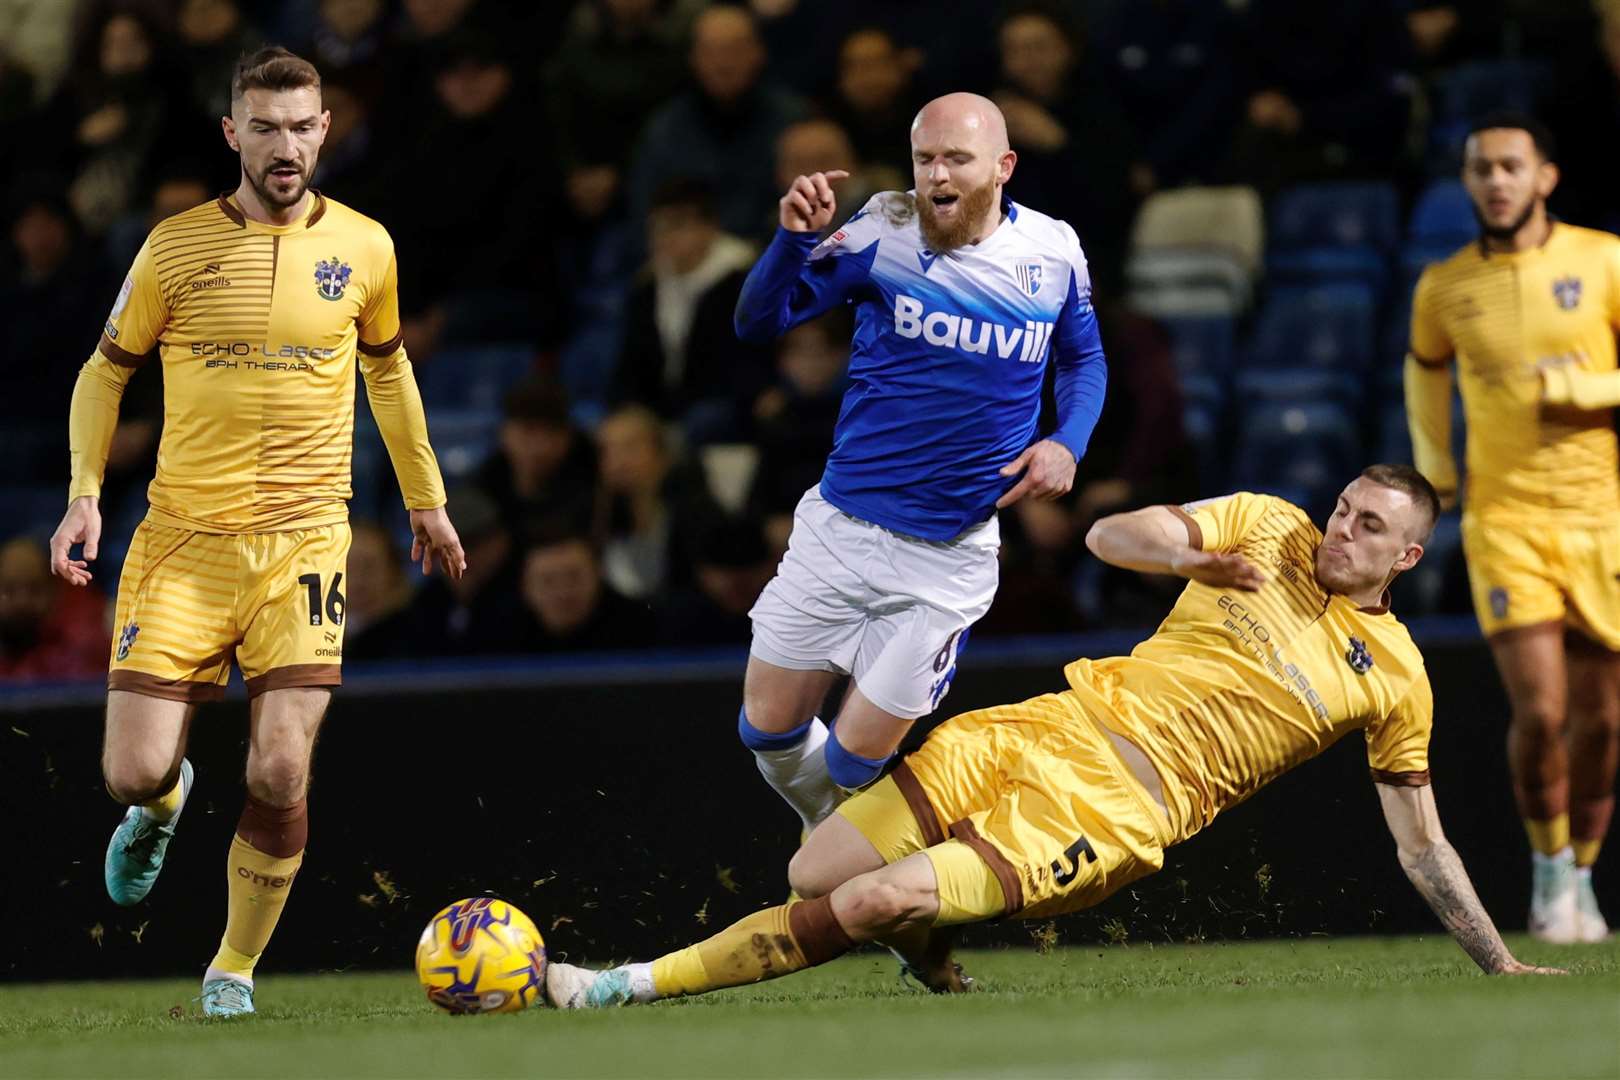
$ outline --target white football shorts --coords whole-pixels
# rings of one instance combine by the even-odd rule
[[[999,523],[994,516],[950,541],[936,542],[906,536],[846,514],[823,499],[818,486],[810,488],[797,505],[787,554],[750,612],[753,632],[751,654],[770,664],[794,670],[823,670],[852,675],[861,692],[877,706],[902,719],[917,719],[934,711],[950,687],[958,652],[970,627],[989,610],[998,584]]]

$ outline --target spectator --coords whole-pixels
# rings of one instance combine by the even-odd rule
[[[629,296],[624,344],[611,397],[618,404],[642,404],[667,420],[680,423],[694,444],[737,437],[739,421],[736,405],[738,387],[762,383],[763,350],[738,340],[732,318],[744,280],[757,252],[751,245],[722,231],[713,210],[711,191],[701,181],[675,180],[656,192],[647,217],[650,266]]]
[[[317,162],[315,182],[323,192],[369,215],[380,213],[386,201],[384,193],[387,181],[381,166],[379,147],[369,101],[356,87],[346,82],[323,78],[322,93],[323,105],[331,115],[331,122]]]
[[[399,157],[389,172],[394,177],[443,177],[458,163],[477,162],[476,168],[456,168],[454,194],[438,201],[431,213],[421,212],[416,185],[394,183],[387,218],[399,248],[400,297],[407,310],[405,334],[416,356],[430,355],[441,339],[488,332],[509,340],[548,341],[555,328],[553,307],[556,290],[548,259],[534,257],[542,242],[538,216],[557,199],[545,186],[556,172],[544,139],[513,137],[529,124],[527,104],[505,44],[489,32],[461,28],[443,42],[443,58],[434,73],[434,105],[422,122],[422,129],[394,144]]]
[[[649,599],[667,588],[682,586],[690,576],[691,562],[688,540],[691,520],[706,509],[708,502],[701,480],[690,467],[678,467],[667,445],[664,427],[656,415],[641,405],[628,405],[605,417],[596,432],[607,525],[602,561],[605,579],[619,592],[634,599]]]
[[[1088,25],[1091,53],[1096,59],[1108,98],[1116,103],[1143,144],[1145,167],[1132,171],[1132,193],[1142,198],[1157,188],[1214,180],[1224,160],[1238,115],[1238,72],[1236,64],[1236,25],[1229,5],[1201,0],[1110,0],[1097,4]]]
[[[904,179],[911,176],[909,127],[921,104],[914,89],[914,78],[922,57],[916,49],[902,49],[886,30],[865,26],[846,35],[838,50],[836,90],[828,113],[846,131],[860,159],[887,167]]]
[[[109,265],[121,272],[131,265],[140,247],[153,227],[166,218],[213,200],[231,182],[231,177],[210,168],[200,160],[180,158],[167,163],[153,172],[149,196],[143,205],[125,214],[107,230],[104,245]]]
[[[591,0],[576,7],[569,29],[546,81],[559,154],[566,173],[568,199],[579,219],[592,222],[605,215],[621,194],[631,146],[653,111],[680,91],[684,72],[680,45],[701,4],[695,0]]]
[[[511,652],[524,624],[519,594],[520,577],[511,530],[505,525],[496,502],[475,487],[455,488],[448,496],[447,510],[458,529],[468,564],[459,580],[435,574],[418,591],[412,605],[412,618],[421,633],[415,655],[438,656],[501,654]]]
[[[774,573],[777,560],[771,557],[758,521],[712,515],[694,536],[695,582],[673,594],[660,619],[662,641],[673,646],[744,644],[751,639],[750,609]]]
[[[630,188],[632,218],[643,220],[656,189],[672,178],[693,177],[706,181],[711,189],[726,192],[726,199],[715,211],[722,230],[748,238],[780,197],[773,184],[774,143],[783,128],[805,114],[799,99],[761,84],[760,77],[767,59],[751,15],[745,9],[719,4],[704,10],[694,23],[688,64],[697,85],[652,115],[636,149]]]
[[[308,43],[303,54],[321,71],[324,83],[336,77],[369,85],[380,64],[385,45],[384,22],[386,7],[384,0],[319,0]]]
[[[1413,0],[1404,14],[1406,32],[1412,54],[1419,68],[1426,71],[1436,71],[1464,62],[1494,57],[1501,53],[1505,11],[1502,0]]]
[[[115,291],[108,284],[56,182],[43,176],[19,193],[9,219],[8,239],[15,257],[0,265],[0,374],[6,388],[0,412],[8,424],[48,422],[57,428],[64,422],[77,370],[94,348],[100,332],[99,319],[111,305]]]
[[[105,673],[111,652],[106,625],[105,602],[96,586],[75,588],[50,576],[48,551],[42,545],[26,537],[17,537],[0,546],[0,683],[97,677]]]
[[[1406,55],[1396,0],[1340,0],[1303,6],[1291,0],[1253,0],[1249,6],[1242,62],[1247,75],[1244,119],[1233,148],[1231,167],[1234,178],[1268,191],[1301,181],[1390,174],[1404,147],[1411,102],[1409,80],[1399,68]]]
[[[364,520],[351,520],[352,539],[347,561],[344,620],[344,650],[347,660],[405,658],[418,654],[422,644],[410,606],[411,594],[401,557],[389,533],[376,523]]]
[[[529,621],[521,640],[522,651],[542,653],[640,648],[652,643],[653,618],[644,606],[628,599],[604,583],[599,554],[585,536],[565,526],[543,530],[528,544],[523,563],[522,594]]]
[[[1132,175],[1148,167],[1126,118],[1115,108],[1109,96],[1081,65],[1079,31],[1055,8],[1035,2],[1013,9],[1001,22],[998,33],[1002,81],[995,98],[1006,118],[1010,144],[1020,157],[1007,191],[1017,200],[1070,223],[1081,237],[1096,286],[1105,291],[1117,291],[1135,203],[1130,190]]]
[[[71,175],[67,194],[79,220],[91,233],[99,235],[135,202],[141,178],[156,158],[167,126],[177,114],[173,104],[182,98],[171,91],[174,68],[161,54],[162,41],[154,24],[132,10],[117,10],[94,24],[81,43],[73,74],[38,118],[30,143],[39,157]],[[183,138],[200,138],[199,132],[175,132]]]
[[[767,544],[778,556],[785,552],[796,505],[808,489],[818,484],[833,444],[833,435],[844,392],[852,326],[847,310],[837,310],[787,331],[778,344],[777,381],[757,398],[753,410],[760,456],[748,500],[749,510],[763,521]]]
[[[245,23],[237,0],[181,0],[176,24],[181,45],[180,60],[189,76],[190,86],[189,103],[198,117],[218,118],[229,114],[231,81],[238,59],[262,45],[259,35]]]
[[[837,169],[851,174],[837,183],[838,215],[824,231],[830,233],[863,207],[872,195],[882,191],[905,190],[911,186],[909,167],[903,175],[887,165],[869,166],[861,161],[844,129],[830,119],[809,119],[788,126],[778,138],[776,148],[776,179],[778,188],[785,192],[797,176]],[[774,230],[778,221],[777,209],[773,207],[766,231]]]
[[[587,436],[578,430],[571,419],[566,394],[551,379],[536,375],[520,381],[506,393],[499,449],[480,467],[475,483],[496,502],[509,529],[519,536],[536,521],[556,521],[584,534],[594,526],[597,485],[596,450]]]

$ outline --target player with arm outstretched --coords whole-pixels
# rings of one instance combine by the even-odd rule
[[[129,808],[105,852],[105,884],[114,902],[132,906],[152,889],[193,784],[184,746],[196,703],[222,698],[234,657],[251,698],[246,800],[227,859],[228,913],[222,942],[204,977],[203,1010],[212,1017],[253,1013],[253,974],[301,865],[308,829],[305,796],[316,734],[341,670],[356,362],[410,512],[414,558],[459,577],[466,561],[445,509],[445,495],[400,327],[393,243],[381,225],[308,187],[331,116],[323,110],[316,68],[283,49],[268,48],[244,58],[235,71],[224,138],[241,159],[237,191],[158,223],[138,253],[94,353],[78,374],[69,421],[72,472],[68,510],[51,542],[54,573],[77,585],[89,582],[101,535],[98,494],[123,390],[134,370],[156,357],[163,365],[165,419],[147,517],[135,531],[119,582],[102,767],[108,791]]]
[[[1074,661],[1066,670],[1068,690],[947,720],[885,779],[841,805],[794,857],[789,876],[802,900],[752,914],[706,941],[651,962],[598,972],[555,962],[547,970],[548,998],[564,1008],[641,1002],[755,982],[821,963],[867,941],[895,948],[925,985],[943,992],[965,988],[942,933],[955,925],[1003,917],[1046,918],[1091,906],[1162,866],[1166,847],[1188,840],[1226,810],[1350,732],[1363,732],[1373,780],[1404,871],[1466,953],[1488,974],[1548,972],[1516,961],[1502,941],[1438,823],[1427,758],[1433,704],[1421,655],[1387,605],[1392,578],[1418,562],[1439,510],[1429,483],[1407,466],[1369,467],[1344,489],[1323,533],[1299,508],[1279,498],[1243,493],[1182,507],[1155,507],[1102,519],[1087,537],[1092,552],[1113,565],[1190,580],[1159,630],[1124,657]]]
[[[1025,497],[1054,498],[1068,491],[1101,407],[1107,377],[1084,255],[1072,228],[1002,195],[1015,164],[999,109],[977,95],[951,94],[925,105],[911,127],[915,191],[880,193],[824,241],[817,237],[834,219],[839,172],[797,178],[780,203],[780,229],[744,284],[735,316],[739,336],[764,342],[841,304],[854,305],[856,318],[846,394],[823,478],[800,500],[784,562],[752,610],[753,635],[738,730],[766,778],[812,828],[845,796],[876,779],[913,721],[933,711],[948,691],[967,633],[993,600],[998,578],[998,509]],[[1057,429],[1044,438],[1036,431],[1047,364],[1056,367]],[[853,676],[832,732],[816,715],[836,678]]]
[[[1507,744],[1515,798],[1532,847],[1530,931],[1556,943],[1601,942],[1610,936],[1590,879],[1612,816],[1620,739],[1620,453],[1613,422],[1620,395],[1615,334],[1620,328],[1620,237],[1555,221],[1545,205],[1559,178],[1546,129],[1528,115],[1502,114],[1481,120],[1466,142],[1463,178],[1483,229],[1480,239],[1423,271],[1414,298],[1405,394],[1416,464],[1450,502],[1459,494],[1451,441],[1453,366],[1466,415],[1468,480],[1461,531],[1475,609],[1511,704]]]

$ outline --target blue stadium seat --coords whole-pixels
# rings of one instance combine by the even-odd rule
[[[1475,240],[1479,229],[1472,204],[1461,181],[1452,179],[1433,181],[1419,197],[1412,211],[1407,230],[1407,249],[1449,253]]]
[[[1412,450],[1404,400],[1398,398],[1384,402],[1379,411],[1378,428],[1373,457],[1380,463],[1412,464]]]
[[[1266,260],[1267,276],[1274,282],[1297,283],[1359,282],[1380,291],[1387,277],[1387,259],[1398,243],[1399,227],[1398,198],[1393,186],[1381,183],[1323,183],[1300,185],[1280,193],[1273,202],[1269,225],[1269,248]]]
[[[1348,373],[1319,369],[1250,368],[1240,373],[1233,382],[1236,398],[1246,404],[1266,401],[1292,404],[1326,402],[1352,408],[1362,399],[1364,391],[1361,379]]]
[[[1200,491],[1222,491],[1226,483],[1226,453],[1222,441],[1227,398],[1223,384],[1211,375],[1193,375],[1182,378],[1183,411],[1182,416],[1184,433],[1195,455]]]
[[[65,479],[60,483],[45,485],[21,485],[0,487],[0,522],[4,522],[0,539],[17,535],[29,535],[43,542],[48,540],[61,520],[67,505],[66,493],[67,485]]]
[[[1173,361],[1177,371],[1183,378],[1196,375],[1223,376],[1232,369],[1235,346],[1234,320],[1230,316],[1212,315],[1208,316],[1169,316],[1158,319],[1170,337]]]
[[[1375,350],[1376,304],[1373,291],[1365,285],[1343,283],[1307,288],[1294,287],[1272,290],[1261,310],[1247,356],[1246,368],[1276,370],[1321,369],[1359,378],[1369,369]]]
[[[1233,463],[1233,486],[1240,489],[1268,492],[1294,498],[1316,518],[1326,513],[1343,484],[1363,467],[1360,436],[1352,410],[1332,402],[1297,403],[1262,402],[1246,406],[1239,421],[1239,436]]]
[[[497,445],[501,416],[494,410],[456,410],[430,407],[427,411],[430,437],[447,483],[452,484],[466,478],[477,469]],[[397,488],[385,484],[389,491],[389,499]]]
[[[416,374],[423,398],[431,406],[454,409],[499,410],[506,389],[535,369],[535,354],[532,346],[525,344],[494,344],[443,349],[417,367]]]

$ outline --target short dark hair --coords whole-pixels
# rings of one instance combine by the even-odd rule
[[[649,200],[649,211],[670,208],[681,208],[693,210],[706,220],[716,220],[714,187],[704,179],[688,176],[677,176],[665,182],[655,189]]]
[[[505,420],[535,423],[555,428],[565,428],[571,426],[570,406],[566,390],[554,380],[543,375],[536,374],[525,377],[511,387],[504,396],[503,407]]]
[[[322,79],[313,64],[280,46],[268,46],[240,57],[234,70],[231,87],[231,102],[239,100],[247,90],[260,89],[275,92],[307,88],[312,88],[319,92]]]
[[[1430,481],[1411,465],[1382,463],[1369,466],[1359,475],[1371,482],[1405,493],[1422,514],[1423,523],[1419,533],[1418,542],[1426,545],[1432,534],[1441,511],[1441,499]]]
[[[1556,145],[1551,130],[1532,114],[1521,110],[1496,110],[1479,118],[1469,127],[1468,138],[1472,137],[1482,131],[1496,129],[1521,130],[1528,134],[1538,154],[1545,160],[1551,162],[1556,161]]]

